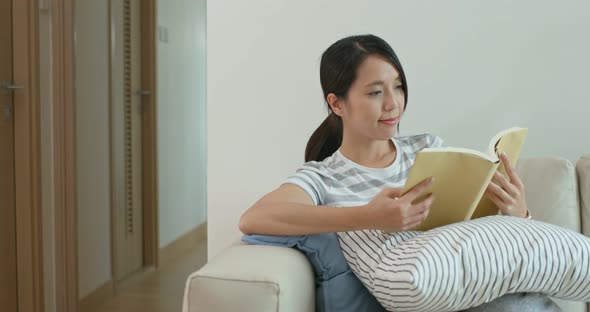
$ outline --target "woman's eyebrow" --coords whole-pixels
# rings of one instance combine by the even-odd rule
[[[378,85],[382,85],[385,83],[381,80],[376,80],[378,81],[374,81],[366,85],[365,87],[370,87]]]
[[[384,83],[385,82],[381,80],[378,80],[374,81],[366,85],[365,87],[370,87],[379,85],[383,85]],[[396,77],[395,83],[401,83],[399,76],[397,79]]]

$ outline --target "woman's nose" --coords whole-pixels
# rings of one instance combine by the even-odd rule
[[[397,105],[398,107],[398,103],[396,103],[396,99],[394,95],[390,93],[389,96],[385,97],[384,102],[384,110],[388,111],[393,110]]]

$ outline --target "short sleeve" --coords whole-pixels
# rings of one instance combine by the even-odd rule
[[[447,147],[442,138],[438,136],[432,134],[428,134],[428,147],[431,148]]]
[[[325,202],[327,186],[325,182],[322,178],[322,173],[319,168],[317,168],[310,164],[305,163],[302,167],[297,170],[295,174],[289,177],[284,183],[290,183],[298,186],[302,188],[312,199],[315,205],[320,205]]]

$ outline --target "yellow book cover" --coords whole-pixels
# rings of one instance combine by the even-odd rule
[[[429,194],[434,192],[435,198],[428,216],[424,222],[414,229],[423,231],[453,223],[464,221],[485,216],[498,214],[499,209],[483,195],[494,174],[497,170],[507,176],[499,157],[502,152],[506,153],[511,164],[515,165],[520,154],[525,139],[528,133],[528,128],[513,127],[497,133],[490,141],[488,151],[484,153],[470,149],[449,147],[441,148],[426,148],[418,152],[403,189],[404,194],[414,186],[425,179],[435,177],[435,182],[419,196],[416,201],[421,200]]]

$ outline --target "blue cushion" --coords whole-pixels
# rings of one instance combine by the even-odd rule
[[[280,246],[284,247],[295,248],[304,253],[310,262],[314,270],[316,289],[316,312],[331,312],[335,311],[346,312],[351,311],[384,312],[385,310],[351,270],[340,248],[337,235],[333,233],[318,234],[301,236],[278,236],[256,235],[244,235],[241,240],[250,244]]]

